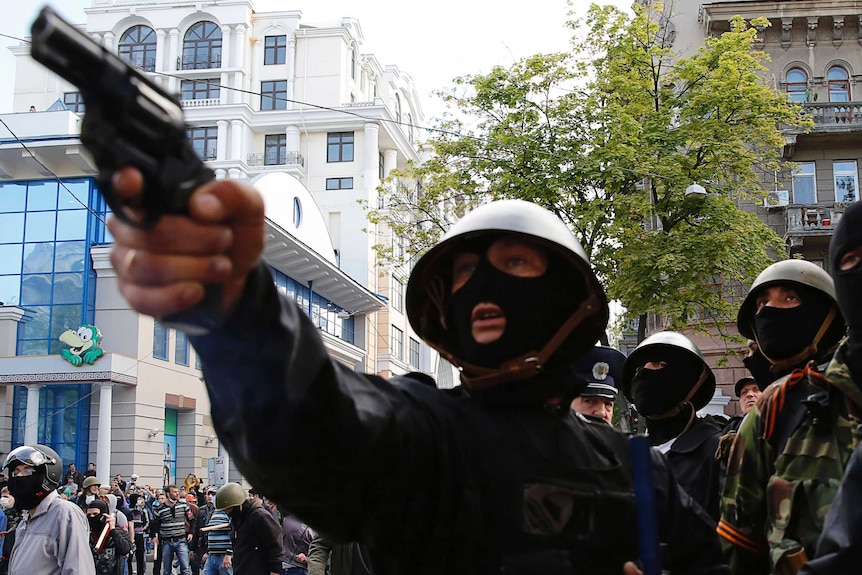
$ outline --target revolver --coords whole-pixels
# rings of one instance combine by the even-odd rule
[[[203,164],[187,137],[182,108],[178,98],[169,94],[141,73],[60,17],[49,7],[44,7],[31,26],[32,41],[31,54],[34,59],[78,88],[85,103],[85,112],[81,130],[81,141],[94,158],[98,171],[98,187],[106,202],[116,216],[134,226],[150,228],[165,214],[187,214],[188,199],[196,188],[214,178],[214,172]],[[191,333],[214,327],[220,303],[220,288],[208,285],[204,302],[192,310],[164,319]],[[125,202],[115,194],[111,182],[112,175],[123,166],[133,166],[141,172],[145,186],[139,200]]]

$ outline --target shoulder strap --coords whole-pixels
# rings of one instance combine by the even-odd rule
[[[796,369],[787,376],[769,386],[759,401],[759,405],[763,414],[763,438],[771,444],[777,454],[782,453],[785,446],[791,435],[805,419],[808,411],[804,404],[799,399],[800,394],[806,393],[810,382],[824,382],[824,377],[817,368],[816,363],[812,361],[804,368]]]

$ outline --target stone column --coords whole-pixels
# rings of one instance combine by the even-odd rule
[[[26,384],[27,392],[27,402],[25,415],[24,444],[32,446],[38,443],[38,420],[41,384]]]
[[[261,72],[263,58],[262,51],[262,41],[255,38],[252,42],[252,59],[251,72],[249,78],[249,86],[243,87],[250,91],[256,93],[260,92]],[[255,110],[260,110],[260,96],[252,97],[252,101],[249,102],[250,107]]]
[[[228,135],[228,126],[229,124],[227,120],[217,120],[217,144],[216,161],[223,161],[226,159],[226,155]]]
[[[167,34],[165,30],[161,29],[156,31],[156,48],[155,67],[154,69],[157,74],[154,78],[154,82],[158,85],[163,87],[165,84],[165,76],[161,75],[165,70],[166,48],[166,42],[165,42]]]
[[[378,123],[368,122],[364,126],[364,143],[363,172],[364,183],[369,191],[375,190],[379,184],[379,127]]]
[[[287,56],[286,62],[287,64],[287,98],[292,101],[287,102],[287,109],[294,109],[295,105],[294,100],[296,100],[295,95],[296,68],[295,64],[296,54],[296,39],[292,30],[291,33],[288,37]]]
[[[221,68],[231,67],[231,55],[233,51],[231,50],[232,34],[232,28],[228,25],[221,26],[222,34]]]
[[[237,99],[232,95],[234,91],[230,89],[230,84],[229,79],[230,75],[226,72],[222,72],[220,75],[220,104],[224,105],[232,102]]]
[[[242,160],[243,129],[244,121],[235,119],[230,122],[231,126],[230,145],[230,157],[226,159],[235,160]]]
[[[115,35],[111,32],[106,32],[104,35],[104,46],[107,50],[111,52],[115,52],[114,47]]]
[[[169,37],[168,60],[166,64],[166,70],[181,70],[182,68],[181,62],[177,61],[179,54],[179,30],[174,28],[169,31]],[[177,93],[177,79],[173,77],[169,77],[167,81],[167,90],[172,93]]]
[[[295,125],[288,125],[286,128],[286,152],[300,152],[301,140],[301,133],[299,127]]]
[[[397,150],[393,149],[387,149],[383,151],[384,157],[384,178],[388,176],[391,171],[397,167],[397,158],[398,154]]]
[[[104,482],[109,484],[111,464],[111,442],[112,420],[112,392],[113,384],[110,383],[106,384],[100,384],[99,403],[99,411],[96,462],[96,466],[97,476]]]

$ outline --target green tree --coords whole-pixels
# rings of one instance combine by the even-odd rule
[[[739,201],[762,196],[761,176],[781,167],[782,126],[806,126],[801,110],[765,83],[755,29],[738,18],[729,32],[709,40],[693,57],[676,59],[661,4],[637,7],[633,18],[612,7],[591,6],[585,23],[570,22],[574,36],[572,53],[537,55],[485,74],[460,78],[443,95],[454,113],[443,118],[428,145],[430,160],[397,174],[385,186],[386,210],[370,210],[370,220],[385,223],[394,235],[407,238],[406,254],[412,257],[427,249],[462,211],[488,199],[517,198],[539,203],[557,213],[579,237],[612,298],[620,301],[631,317],[659,314],[672,328],[703,320],[719,326],[736,315],[733,287],[750,280],[784,250],[781,240],[753,214],[740,210]],[[686,198],[685,189],[694,182],[700,182],[710,191],[706,198]],[[381,260],[394,257],[388,247],[380,247]],[[392,184],[418,180],[420,189]]]

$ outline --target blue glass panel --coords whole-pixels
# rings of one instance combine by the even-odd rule
[[[24,273],[50,273],[53,271],[54,253],[54,243],[36,243],[34,244],[24,244],[24,256],[23,269]]]
[[[39,339],[37,340],[22,340],[19,344],[18,355],[50,355],[49,346],[49,340],[43,339]]]
[[[55,244],[55,272],[83,271],[85,267],[85,261],[86,243],[83,241],[74,241],[70,242],[59,242]]]
[[[50,315],[50,306],[26,306],[27,311],[32,313],[34,317],[25,323],[19,323],[19,339],[49,338],[48,324]]]
[[[26,184],[10,183],[0,185],[0,212],[23,212],[26,204]]]
[[[0,214],[0,243],[22,242],[24,233],[24,213],[14,213],[12,214]]]
[[[53,306],[50,336],[52,340],[56,340],[65,331],[69,329],[77,330],[81,323],[81,304],[76,305],[57,305]]]
[[[78,304],[78,307],[84,301],[83,284],[83,274],[79,273],[65,273],[61,274],[55,274],[54,278],[53,293],[53,304]]]
[[[49,212],[31,212],[27,214],[26,218],[25,241],[53,241],[55,237],[55,229],[56,211]]]
[[[59,194],[58,209],[62,210],[73,209],[85,209],[89,207],[89,195],[90,185],[89,181],[83,180],[64,181],[64,186],[60,186]]]
[[[56,210],[57,204],[57,196],[58,184],[55,180],[50,182],[40,182],[32,183],[28,186],[27,203],[27,211],[40,210]]]
[[[67,240],[77,240],[86,238],[88,212],[82,209],[80,210],[74,210],[58,212],[57,217],[57,231],[56,238],[58,241]]]
[[[51,275],[47,274],[31,274],[22,276],[22,305],[27,306],[45,304],[51,304]]]
[[[0,276],[0,302],[6,305],[18,305],[20,294],[20,275],[14,275]]]
[[[0,274],[20,274],[22,263],[22,244],[7,244],[5,245],[0,245]]]

